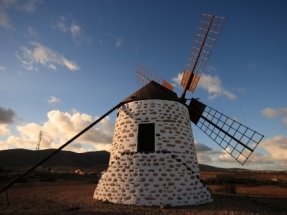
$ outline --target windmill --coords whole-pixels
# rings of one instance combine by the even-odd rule
[[[180,97],[173,91],[173,86],[139,63],[137,70],[138,82],[146,85],[125,99],[69,140],[59,148],[1,189],[0,193],[6,191],[7,204],[9,204],[7,189],[31,172],[79,137],[115,110],[118,109],[113,139],[112,148],[108,169],[102,173],[101,177],[94,193],[94,199],[116,203],[142,205],[166,205],[175,206],[200,204],[213,201],[210,193],[200,179],[200,174],[190,120],[228,153],[243,165],[264,136],[193,98],[186,105],[186,91],[194,92],[194,91],[226,18],[212,15],[202,14],[200,19],[181,83],[184,89]]]
[[[102,174],[94,194],[94,199],[125,204],[148,205],[168,205],[175,206],[201,204],[213,201],[210,193],[200,179],[200,175],[191,125],[190,121],[196,125],[228,153],[243,165],[264,136],[228,117],[216,110],[192,98],[187,105],[186,91],[194,92],[194,91],[226,18],[212,15],[202,14],[196,32],[181,83],[183,91],[179,98],[173,90],[173,86],[140,63],[137,67],[137,80],[143,87],[122,101],[118,109],[113,139],[111,155],[108,169]]]

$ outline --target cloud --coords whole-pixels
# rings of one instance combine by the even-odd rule
[[[204,144],[200,143],[195,143],[195,146],[196,152],[201,152],[212,151],[213,149],[209,147]]]
[[[228,98],[229,99],[235,99],[236,97],[236,95],[227,90],[223,88],[220,78],[217,76],[215,76],[207,75],[203,73],[201,76],[201,77],[197,86],[198,87],[208,92],[209,96],[207,97],[211,100],[221,96],[224,96]],[[183,73],[178,73],[177,76],[172,78],[172,80],[175,84],[180,85],[183,75]],[[212,67],[210,67],[210,69],[215,69]]]
[[[244,165],[245,166],[253,166],[254,168],[254,164],[256,166],[264,164],[274,164],[274,161],[271,160],[269,155],[263,154],[257,152],[253,152],[248,159]],[[225,151],[223,151],[223,153],[217,158],[213,160],[213,162],[217,162],[230,163],[237,163],[237,161]],[[246,158],[244,158],[239,156],[238,159],[242,161]]]
[[[278,116],[287,115],[287,108],[280,108],[276,109],[270,108],[264,108],[266,109],[262,110],[262,114],[267,117],[269,118],[273,118]]]
[[[0,2],[0,26],[7,28],[10,26],[9,19],[6,9],[4,5],[5,4],[1,4]]]
[[[61,55],[47,47],[38,42],[31,42],[30,44],[32,45],[34,49],[30,49],[26,47],[23,46],[20,51],[19,50],[16,54],[17,59],[22,63],[22,66],[28,70],[37,70],[37,69],[34,64],[39,64],[39,63],[53,70],[57,70],[56,64],[67,67],[68,69],[72,71],[79,70],[80,68],[76,63],[67,59],[62,55]]]
[[[212,162],[212,158],[209,156],[203,153],[197,153],[197,156],[198,162],[202,164],[203,163],[211,163]]]
[[[42,4],[43,1],[41,0],[29,0],[25,2],[22,2],[22,4],[17,5],[19,6],[19,10],[22,10],[29,13],[33,13],[35,12],[37,8],[37,4]],[[20,2],[22,1],[18,1]]]
[[[222,87],[221,81],[218,76],[214,76],[203,74],[202,73],[200,80],[197,86],[205,90],[209,93],[209,99],[214,99],[220,96],[224,96],[230,99],[235,99],[236,97],[236,95],[227,90]]]
[[[253,169],[269,169],[273,167],[279,170],[283,170],[287,168],[287,137],[282,136],[278,136],[261,142],[257,150],[250,155],[244,166]],[[227,166],[230,164],[235,165],[235,164],[241,166],[227,151],[231,152],[229,147],[226,152],[225,150],[214,150],[206,145],[202,143],[195,143],[196,150],[198,162],[222,167]],[[262,153],[262,149],[264,149],[264,153]],[[239,160],[244,159],[239,157]]]
[[[174,82],[173,85],[180,85],[181,83],[181,81],[183,77],[183,73],[178,73],[177,76],[172,78],[172,82]]]
[[[123,39],[119,37],[119,38],[116,39],[115,46],[117,47],[121,47],[123,44]]]
[[[47,113],[48,120],[41,124],[31,122],[21,126],[16,126],[20,136],[9,136],[5,143],[6,146],[13,147],[34,149],[38,140],[39,131],[43,132],[40,149],[58,148],[96,120],[96,116],[93,120],[93,117],[84,113],[77,112],[74,109],[73,113],[63,112],[58,110],[54,110]],[[64,149],[79,152],[101,150],[110,150],[113,136],[114,124],[110,122],[110,118],[106,117],[96,125],[89,130]]]
[[[287,125],[287,108],[280,108],[276,109],[270,108],[265,108],[265,109],[261,111],[264,116],[269,118],[273,118],[283,116],[282,122]]]
[[[74,23],[73,23],[70,28],[71,33],[73,38],[75,38],[80,37],[81,31],[81,27],[78,25]]]
[[[27,30],[29,36],[38,40],[40,39],[39,35],[38,34],[32,27],[28,27]]]
[[[123,38],[120,37],[109,33],[107,35],[113,38],[115,42],[115,47],[119,48],[119,47],[123,46]]]
[[[0,123],[0,135],[10,135],[11,133],[9,129],[6,127],[9,125],[1,125]]]
[[[89,43],[90,43],[90,41],[89,39],[83,31],[80,25],[77,24],[75,20],[69,24],[66,23],[71,21],[67,21],[66,17],[60,16],[57,21],[56,25],[51,26],[55,29],[57,29],[64,33],[70,34],[72,38],[73,38],[76,43],[76,44],[80,44],[81,41],[85,41]]]
[[[283,161],[287,162],[287,136],[286,136],[281,135],[270,138],[269,138],[261,142],[260,147],[265,149],[269,154],[271,159],[275,161]]]
[[[36,11],[38,4],[40,4],[44,1],[40,0],[23,0],[19,1],[15,0],[4,0],[0,1],[0,26],[7,28],[13,28],[10,23],[10,19],[8,14],[8,10],[12,9],[14,10],[23,11],[29,13],[33,13]]]
[[[61,16],[60,18],[59,16],[56,26],[53,26],[53,28],[55,28],[63,32],[63,33],[67,33],[69,32],[69,28],[67,27],[65,23],[66,19],[66,18]]]
[[[276,136],[262,141],[258,146],[256,151],[252,153],[244,165],[246,168],[246,166],[253,169],[264,169],[283,170],[287,170],[287,136],[279,135],[281,136]],[[222,163],[230,164],[234,164],[238,162],[223,149],[218,156],[213,157],[211,163],[215,165],[218,164],[225,165]],[[207,152],[203,154],[210,156],[212,152]],[[228,152],[231,149],[227,149]],[[208,160],[205,158],[206,162]],[[239,159],[240,161],[240,156]]]
[[[202,143],[199,143],[195,142],[195,149],[197,154],[197,158],[199,163],[212,163],[214,158],[212,157],[217,156],[223,154],[223,152],[222,151],[214,150],[206,145]]]
[[[61,103],[60,99],[59,99],[54,96],[50,96],[50,97],[47,101],[48,104],[52,105]]]
[[[11,109],[10,108],[8,109],[1,107],[0,108],[0,124],[10,124],[14,122],[14,120],[13,120],[16,116],[15,112]]]
[[[215,67],[211,65],[205,67],[205,71],[207,71],[209,73],[216,72],[217,71]]]
[[[2,72],[6,71],[6,67],[0,65],[0,71],[4,71]]]

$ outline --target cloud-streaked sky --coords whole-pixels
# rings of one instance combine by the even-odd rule
[[[188,98],[194,97],[266,136],[243,167],[254,169],[287,170],[287,112],[286,85],[287,75],[285,62],[287,58],[286,44],[287,3],[283,0],[274,1],[260,0],[249,1],[201,0],[190,1],[162,0],[155,1],[131,0],[116,1],[112,0],[87,1],[51,0],[0,0],[0,150],[19,148],[36,149],[39,132],[43,132],[40,149],[57,148],[132,93],[141,87],[135,81],[136,64],[141,63],[175,86],[174,90],[179,96],[182,90],[179,85],[198,21],[201,13],[213,14],[223,16],[227,19],[217,42],[194,94],[187,94]],[[65,149],[80,152],[111,149],[115,117],[115,111]],[[222,167],[242,167],[196,127],[192,124],[199,162]]]

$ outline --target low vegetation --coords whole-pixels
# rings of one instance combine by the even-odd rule
[[[241,174],[221,174],[218,171],[217,175],[213,175],[213,177],[203,177],[203,183],[207,185],[219,185],[222,189],[220,190],[228,190],[231,185],[234,186],[238,185],[253,186],[273,185],[287,188],[287,175],[285,172],[286,178],[282,175],[281,179],[277,179],[275,180],[271,174],[269,178],[265,176],[266,177],[261,176],[257,174],[249,174],[247,175],[243,173]]]
[[[215,191],[220,193],[231,194],[236,194],[236,188],[234,184],[223,184],[225,185],[220,185]]]
[[[82,175],[71,173],[39,173],[35,172],[26,176],[19,181],[19,183],[28,183],[40,181],[43,182],[70,181],[82,181],[92,183],[97,183],[98,181],[98,176],[94,175]],[[0,173],[0,184],[7,184],[19,177],[22,173]]]

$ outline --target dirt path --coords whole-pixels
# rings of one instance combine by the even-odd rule
[[[162,209],[158,207],[148,207],[127,205],[111,204],[105,204],[92,199],[96,184],[86,182],[68,181],[66,182],[41,182],[17,184],[8,190],[10,204],[8,207],[5,193],[0,194],[0,214],[89,214],[116,215],[134,214],[139,215],[144,214],[159,215],[157,214],[180,215],[187,215],[196,214],[200,215],[217,214],[228,214],[232,215],[239,214],[243,215],[252,214],[278,214],[287,215],[287,191],[280,188],[271,186],[265,187],[258,187],[252,190],[252,196],[245,195],[243,191],[247,192],[247,189],[239,186],[238,191],[243,194],[230,195],[218,194],[213,194],[214,202],[202,205],[181,207]],[[268,191],[269,195],[264,195],[264,191]],[[261,195],[256,196],[256,192]],[[260,189],[263,194],[260,194]],[[275,195],[278,193],[279,197]]]

